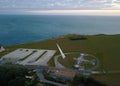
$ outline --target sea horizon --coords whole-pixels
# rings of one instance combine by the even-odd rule
[[[120,24],[119,25],[120,20],[120,16],[97,16],[89,15],[91,16],[85,15],[1,15],[0,13],[0,44],[7,46],[13,45],[26,43],[29,42],[34,42],[48,39],[56,37],[67,34],[77,34],[88,35],[105,34],[113,35],[114,34],[120,34],[120,28],[119,30]]]

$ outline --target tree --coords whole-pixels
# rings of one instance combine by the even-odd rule
[[[0,67],[0,86],[36,86],[36,85],[38,81],[36,77],[33,81],[32,81],[28,79],[25,78],[25,76],[34,76],[32,75],[36,76],[35,72],[33,75],[33,73],[31,74],[27,73],[32,70],[28,69],[30,70],[26,69],[18,68],[6,68]]]

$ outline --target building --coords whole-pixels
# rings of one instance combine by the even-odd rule
[[[2,46],[0,46],[0,52],[6,51],[4,50],[6,49]]]
[[[75,76],[75,72],[70,70],[60,69],[54,68],[50,68],[52,69],[47,70],[46,74],[52,77],[53,78],[61,80],[73,80],[73,79]]]

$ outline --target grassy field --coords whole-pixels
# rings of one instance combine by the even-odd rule
[[[8,46],[6,47],[7,51],[1,54],[1,56],[5,54],[18,48],[26,48],[43,49],[53,49],[57,50],[56,43],[58,43],[60,45],[62,49],[65,53],[70,52],[81,52],[90,54],[95,56],[99,59],[100,63],[100,67],[96,70],[105,70],[109,71],[114,70],[120,70],[120,35],[89,35],[83,36],[87,38],[88,39],[83,40],[72,40],[69,38],[76,35],[65,35],[67,36],[62,36],[60,37],[47,40],[38,42],[29,43],[17,45],[12,46]],[[120,86],[120,74],[110,74],[112,75],[106,74],[108,75],[100,75],[92,76],[96,79],[111,86]],[[53,58],[49,61],[49,65],[54,66]],[[66,61],[66,64],[71,64],[70,61]],[[60,53],[58,52],[57,52],[56,55]]]
[[[65,54],[66,58],[64,59],[61,56],[58,57],[58,60],[64,66],[68,68],[76,69],[74,68],[74,64],[76,61],[76,59],[80,57],[80,52],[71,52],[71,53]],[[85,68],[86,70],[92,70],[94,68],[96,69],[97,67],[96,66],[97,66],[97,63],[99,65],[99,60],[96,60],[97,58],[90,55],[87,56],[84,56],[84,59],[87,60],[91,61],[91,60],[95,60],[95,65],[91,64],[90,62],[83,62],[80,65]],[[83,53],[83,52],[82,52]],[[96,67],[96,68],[95,67]],[[98,69],[99,69],[99,68]]]
[[[62,59],[61,55],[58,59],[59,62],[63,65],[68,68],[73,68],[74,61],[76,61],[73,59],[79,56],[79,53],[73,53],[71,54],[67,54],[65,59]]]

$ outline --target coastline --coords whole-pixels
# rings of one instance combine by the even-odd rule
[[[95,56],[99,59],[100,63],[100,65],[98,69],[96,70],[108,70],[106,71],[120,70],[120,66],[118,66],[119,64],[120,58],[119,50],[120,52],[120,45],[119,47],[120,41],[120,34],[115,34],[117,35],[83,35],[88,39],[82,40],[81,39],[75,40],[71,40],[70,38],[71,36],[74,37],[74,35],[66,35],[55,38],[50,39],[36,42],[32,42],[28,43],[15,45],[11,46],[6,46],[7,51],[6,51],[2,53],[1,52],[1,56],[6,54],[10,52],[19,48],[36,49],[48,49],[57,50],[56,43],[58,43],[61,47],[64,52],[64,53],[73,52],[82,52],[94,55]],[[108,75],[95,76],[91,76],[93,77],[97,80],[98,80],[107,84],[111,86],[118,86],[120,85],[119,80],[120,74],[109,74],[111,75],[106,74]],[[49,66],[54,66],[54,58],[53,58],[48,62]],[[57,51],[56,55],[58,55],[60,53]],[[78,35],[77,38],[81,37],[81,35]]]
[[[58,36],[45,39],[33,41],[25,42],[21,43],[11,44],[10,45],[8,44],[9,45],[0,44],[6,47],[8,47],[12,46],[25,44],[29,43],[40,42],[53,39],[62,38],[66,37],[69,36],[67,37],[76,35],[87,36],[119,36],[120,34],[90,34],[92,35],[84,34],[63,34],[65,35],[60,35]]]

